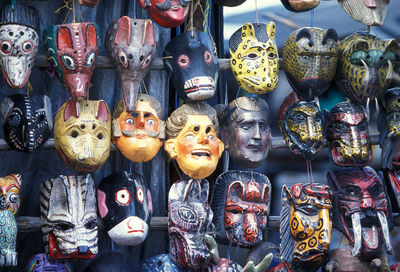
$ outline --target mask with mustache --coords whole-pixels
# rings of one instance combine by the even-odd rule
[[[372,26],[370,25],[378,26],[382,25],[386,15],[388,5],[391,0],[362,0],[364,1],[358,0],[338,0],[338,2],[348,15],[349,15],[355,20],[365,25]]]

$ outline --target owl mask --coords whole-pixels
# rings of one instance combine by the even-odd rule
[[[153,27],[152,21],[148,19],[132,19],[126,16],[124,16],[119,19],[113,21],[107,30],[105,43],[107,52],[113,62],[117,67],[122,89],[123,98],[126,111],[130,112],[134,111],[136,103],[137,95],[141,82],[150,69],[150,65],[155,57],[156,49],[156,40],[158,37],[157,29]]]
[[[3,4],[0,10],[0,64],[3,75],[7,83],[11,88],[18,89],[23,88],[28,79],[34,64],[34,58],[38,51],[39,35],[39,20],[36,8],[24,6],[19,4],[13,4]]]
[[[47,28],[43,33],[44,39],[44,43],[49,63],[51,64],[57,75],[64,84],[74,101],[75,100],[88,97],[88,90],[90,86],[90,81],[96,62],[98,47],[97,26],[93,23],[74,23],[72,24],[54,25]]]
[[[285,7],[287,9],[293,12],[304,12],[312,9],[318,6],[320,1],[318,0],[281,0],[281,2]]]
[[[99,213],[105,225],[106,230],[113,241],[118,244],[127,245],[138,245],[146,239],[148,231],[148,225],[150,221],[152,210],[152,203],[151,194],[142,177],[138,175],[133,175],[125,172],[111,174],[102,180],[97,190],[97,200]]]
[[[358,0],[338,0],[338,2],[348,15],[349,15],[355,20],[365,25],[372,26],[370,25],[378,26],[382,25],[386,15],[387,9],[388,3],[389,5],[390,0],[366,0],[362,1]]]
[[[5,139],[9,146],[14,149],[20,151],[33,151],[43,145],[50,135],[51,131],[53,128],[53,121],[50,98],[44,95],[33,95],[29,96],[17,94],[4,99],[0,107],[0,111],[3,124],[4,134]]]
[[[66,272],[71,272],[73,271],[71,266],[63,261],[53,259],[49,257],[45,254],[41,253],[42,254],[37,254],[31,257],[32,258],[28,261],[27,266],[25,272],[45,272],[49,271]]]
[[[310,100],[326,91],[329,87],[333,79],[336,72],[338,57],[338,36],[335,30],[331,28],[327,30],[315,27],[305,27],[292,32],[286,40],[284,45],[283,54],[283,67],[289,83],[300,99]]]
[[[202,101],[210,98],[214,95],[218,78],[218,71],[219,67],[218,58],[215,46],[208,33],[196,31],[189,31],[173,38],[166,47],[163,53],[163,57],[165,68],[173,85],[181,98],[186,101]]]
[[[263,94],[275,89],[278,82],[278,62],[279,60],[277,47],[274,40],[275,36],[275,23],[270,21],[269,25],[252,23],[247,23],[235,32],[229,39],[229,45],[231,64],[232,70],[241,88],[250,93],[259,94]]]
[[[109,108],[103,100],[96,101],[92,100],[85,100],[77,101],[69,100],[60,107],[55,118],[54,137],[55,148],[66,163],[71,167],[79,171],[84,171],[89,172],[94,171],[101,167],[106,161],[109,155],[111,142],[111,120]]]
[[[97,220],[95,187],[94,182],[90,175],[85,176],[65,176],[61,175],[55,178],[42,182],[40,197],[41,230],[46,252],[52,259],[87,259],[92,258],[96,255],[98,250],[97,243],[98,230],[96,220]]]

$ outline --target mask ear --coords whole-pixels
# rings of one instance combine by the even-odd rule
[[[122,42],[125,42],[128,47],[130,43],[130,18],[126,16],[124,16],[120,19],[119,23],[116,36],[115,39],[115,44],[118,44]]]
[[[229,136],[228,138],[229,131],[226,129],[228,128],[226,128],[220,129],[220,133],[219,131],[221,141],[224,143],[224,149],[229,149]]]
[[[100,100],[97,102],[97,106],[96,119],[101,119],[105,122],[107,122],[109,118],[108,107],[105,101],[104,100]]]
[[[270,21],[266,27],[267,32],[269,37],[273,40],[275,39],[275,31],[276,27],[275,23],[271,21],[271,23]]]
[[[0,108],[0,116],[1,114],[2,123],[4,124],[8,118],[10,113],[11,113],[12,109],[13,109],[14,103],[11,99],[7,98],[5,98],[2,102]]]
[[[311,40],[311,34],[309,29],[305,28],[304,28],[300,30],[296,37],[296,42],[300,41],[299,40],[304,38],[308,40]]]
[[[150,46],[154,46],[155,42],[154,41],[154,32],[153,25],[151,20],[147,19],[148,20],[145,20],[144,28],[144,32],[142,44],[143,45],[146,43],[150,44]]]
[[[174,159],[177,157],[177,153],[175,149],[175,139],[170,139],[166,141],[165,140],[164,147],[165,150],[173,160]]]
[[[231,184],[228,189],[228,193],[227,197],[231,198],[235,197],[239,199],[243,199],[244,189],[245,186],[244,185],[241,181],[236,181]]]
[[[255,37],[255,32],[252,24],[250,23],[246,23],[242,28],[242,36],[241,34],[242,40],[249,36],[251,37]]]
[[[57,45],[58,49],[69,48],[73,48],[73,46],[71,36],[68,28],[60,26],[57,32]]]
[[[325,34],[322,41],[322,45],[323,45],[327,44],[328,40],[333,40],[334,43],[337,43],[339,40],[337,33],[334,29],[330,28],[325,32]]]
[[[88,24],[86,31],[86,40],[87,46],[97,46],[97,35],[96,28],[94,24]]]
[[[80,114],[79,109],[79,103],[77,103],[71,99],[67,103],[64,112],[64,121],[66,121],[72,116],[76,117],[74,118],[79,118]]]
[[[20,174],[11,174],[10,177],[13,178],[18,185],[20,189],[22,183],[22,179]]]

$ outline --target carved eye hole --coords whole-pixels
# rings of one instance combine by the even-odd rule
[[[70,230],[74,228],[74,225],[68,222],[59,222],[59,223],[55,225],[55,227],[57,230],[66,231]]]
[[[22,44],[22,51],[25,53],[29,53],[33,51],[34,47],[34,45],[32,41],[28,40],[26,41]]]
[[[126,53],[124,51],[120,50],[118,55],[120,63],[126,68],[128,67],[128,59]]]
[[[188,56],[186,55],[180,55],[178,59],[178,64],[180,68],[185,68],[189,66],[190,60]]]
[[[87,58],[86,65],[87,67],[91,67],[94,63],[95,57],[95,52],[91,52],[88,56]]]
[[[204,54],[204,58],[207,64],[210,64],[211,63],[213,58],[212,57],[211,53],[209,51],[205,51]]]
[[[18,202],[18,195],[14,193],[11,193],[9,198],[12,203],[14,203]]]
[[[72,131],[71,136],[71,137],[76,138],[78,137],[78,133],[76,130]]]
[[[62,60],[64,64],[68,69],[73,70],[75,69],[75,63],[74,59],[70,56],[66,55],[63,55],[62,58]]]
[[[152,55],[147,56],[146,58],[142,63],[142,68],[143,68],[147,67],[150,63],[152,58]]]
[[[141,203],[143,203],[144,199],[144,192],[142,188],[143,187],[139,187],[137,190],[136,194],[137,200]]]
[[[13,46],[12,46],[11,42],[7,40],[3,40],[0,44],[0,49],[3,54],[7,55],[11,53],[12,49]]]
[[[127,206],[129,203],[131,198],[130,193],[126,188],[125,188],[116,192],[115,199],[115,201],[119,204],[123,206]]]
[[[86,229],[94,229],[96,226],[96,221],[94,220],[92,220],[88,222],[84,225]]]

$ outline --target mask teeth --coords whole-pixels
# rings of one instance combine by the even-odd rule
[[[361,232],[362,232],[360,219],[360,215],[359,213],[355,213],[351,215],[354,238],[354,244],[352,252],[352,256],[359,256],[361,252],[362,239]]]
[[[387,254],[392,254],[392,247],[390,241],[389,230],[386,216],[385,215],[382,211],[378,211],[377,213],[378,217],[381,227],[383,235],[383,236]]]

